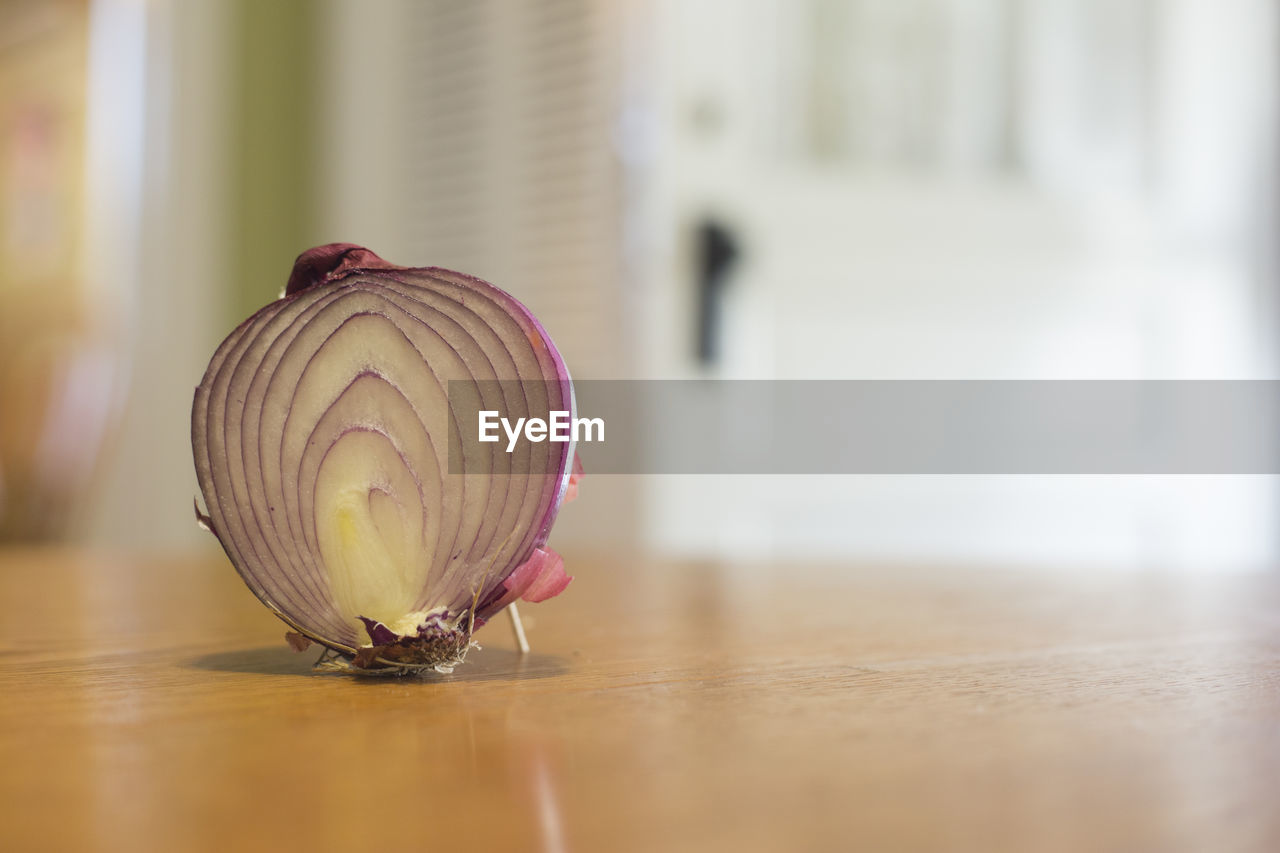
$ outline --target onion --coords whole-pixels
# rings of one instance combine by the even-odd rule
[[[551,339],[530,312],[514,298],[482,280],[441,268],[398,268],[358,245],[330,244],[299,255],[283,296],[254,314],[222,341],[194,395],[192,437],[196,471],[209,513],[196,516],[217,538],[250,590],[293,629],[287,639],[299,650],[313,641],[326,647],[320,666],[366,672],[448,671],[465,658],[475,629],[518,598],[541,601],[561,592],[569,582],[560,557],[545,546],[557,511],[580,475],[572,442],[522,442],[510,453],[504,445],[462,441],[451,466],[449,432],[476,429],[451,408],[448,382],[462,382],[489,407],[509,418],[543,416],[550,410],[575,411],[570,376]]]

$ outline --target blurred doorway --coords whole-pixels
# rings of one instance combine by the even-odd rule
[[[646,375],[775,378],[1262,378],[1275,374],[1275,286],[1264,275],[1275,158],[1275,11],[1262,0],[1224,7],[1210,2],[951,0],[714,0],[697,3],[637,3],[643,46],[633,51],[640,84],[627,103],[634,220],[644,248],[633,255],[646,294],[641,366]],[[1246,478],[1216,482],[967,478],[692,478],[650,484],[648,536],[665,547],[698,553],[766,554],[774,551],[1034,562],[1193,561],[1214,553],[1253,563],[1271,555],[1273,484]],[[724,224],[742,251],[735,273],[720,292],[721,353],[709,368],[697,361],[697,228],[709,220]]]

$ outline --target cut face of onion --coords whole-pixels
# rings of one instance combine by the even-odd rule
[[[358,246],[332,243],[299,256],[284,295],[246,320],[221,343],[196,391],[191,422],[195,467],[209,513],[202,516],[253,593],[295,630],[294,647],[313,641],[329,648],[332,667],[401,673],[430,668],[446,671],[465,657],[474,630],[520,596],[537,601],[558,593],[570,580],[546,541],[575,469],[573,442],[522,442],[510,453],[502,443],[454,442],[458,455],[450,459],[450,431],[474,430],[450,406],[449,382],[471,383],[485,405],[509,418],[546,417],[548,410],[575,411],[570,376],[550,337],[527,309],[508,294],[476,278],[443,269],[396,267]]]

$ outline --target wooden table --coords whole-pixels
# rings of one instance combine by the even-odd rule
[[[282,642],[283,626],[253,599],[220,555],[198,560],[133,559],[51,550],[0,551],[0,850],[733,851],[849,850],[1280,851],[1280,582],[1258,575],[1181,577],[1152,574],[1061,574],[856,566],[739,566],[569,555],[576,582],[560,599],[524,609],[534,654],[518,657],[502,619],[478,635],[486,647],[450,676],[389,680],[310,674],[311,652],[295,655]]]

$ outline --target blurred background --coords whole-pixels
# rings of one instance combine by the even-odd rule
[[[65,541],[140,551],[218,550],[192,521],[191,394],[219,340],[243,317],[278,294],[299,251],[330,240],[361,243],[398,264],[450,266],[488,278],[526,301],[554,336],[577,378],[1277,379],[1280,270],[1276,239],[1280,204],[1280,11],[1264,0],[277,0],[0,0],[0,542]],[[1268,569],[1280,550],[1278,484],[1270,477],[590,477],[557,528],[556,547],[642,549],[730,559],[782,556],[1042,567]]]

